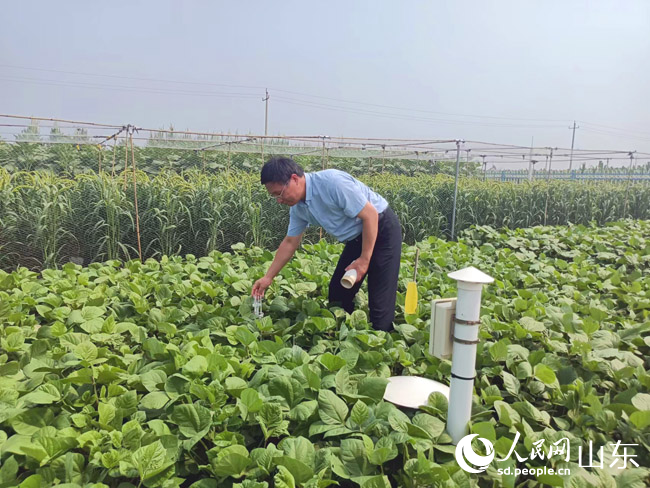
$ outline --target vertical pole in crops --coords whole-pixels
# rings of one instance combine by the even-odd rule
[[[327,136],[322,136],[322,168],[324,171],[325,167],[325,158],[326,144],[325,140]],[[323,228],[319,226],[319,240],[323,240]]]
[[[125,135],[125,160],[124,181],[124,191],[126,192],[127,181],[128,161],[128,145],[129,147],[128,133],[130,129],[130,125],[127,125]]]
[[[454,193],[452,214],[451,235],[451,240],[454,240],[455,236],[456,205],[457,201],[458,185],[460,166],[460,149],[461,141],[456,139],[456,163],[455,184]]]
[[[457,280],[458,294],[455,317],[452,358],[450,392],[448,408],[447,429],[455,446],[467,433],[467,427],[471,416],[473,385],[475,377],[475,367],[480,319],[481,297],[483,285],[495,281],[492,277],[473,267],[469,267],[448,274],[449,278]]]
[[[550,188],[549,184],[548,184],[551,172],[552,159],[553,153],[553,148],[549,148],[550,150],[548,158],[548,162],[547,183],[547,190],[545,206],[544,219],[544,225],[548,224],[547,223],[548,209],[548,202],[549,198]]]
[[[549,179],[551,175],[551,171],[553,152],[553,148],[549,148],[550,150],[548,157],[548,168],[547,179]]]
[[[265,138],[261,138],[260,146],[261,148],[261,166],[263,166],[264,162],[264,146]]]
[[[268,89],[265,90],[266,96],[261,100],[265,101],[265,124],[264,135],[266,136],[268,133],[268,102],[270,97],[268,91]]]
[[[113,152],[113,156],[112,169],[111,175],[114,179],[115,175],[116,153],[117,141],[117,137],[114,138]]]
[[[228,142],[227,163],[227,172],[231,171],[230,170],[231,160],[231,144],[232,143]]]
[[[381,172],[383,173],[385,168],[385,145],[382,145],[382,168]]]
[[[572,167],[572,162],[574,147],[575,136],[575,132],[576,128],[579,128],[579,126],[576,126],[576,122],[574,121],[573,127],[568,128],[573,130],[570,156],[569,167],[569,171],[571,171]]]
[[[631,179],[632,168],[633,164],[634,151],[629,153],[630,163],[628,170],[628,176],[625,194],[625,199],[623,217],[627,219],[627,212],[629,193],[629,187]]]
[[[533,151],[534,137],[532,137],[531,140],[531,145],[529,155],[529,172],[528,177],[529,181],[532,181],[533,168],[532,155]]]
[[[134,198],[134,202],[136,229],[137,240],[139,257],[142,263],[143,260],[141,245],[140,229],[139,224],[139,215],[137,194],[136,171],[136,166],[134,153],[133,138],[133,128],[131,128],[131,134],[130,139],[132,162],[133,178]]]
[[[480,156],[483,160],[483,180],[486,181],[486,163],[485,161],[486,155],[480,155]]]
[[[544,168],[547,169],[548,167],[548,163],[549,157],[548,159],[548,155],[549,154],[545,155],[545,164]]]

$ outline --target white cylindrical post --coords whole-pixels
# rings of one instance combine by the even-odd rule
[[[492,283],[495,279],[473,267],[463,269],[447,275],[458,282],[458,294],[454,329],[450,391],[447,424],[447,431],[452,438],[452,442],[455,446],[467,433],[467,426],[471,416],[473,386],[475,375],[476,353],[480,320],[480,311],[482,288],[484,284]]]

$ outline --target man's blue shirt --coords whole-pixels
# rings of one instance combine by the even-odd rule
[[[364,184],[350,175],[335,168],[312,173],[305,173],[306,195],[305,200],[299,202],[290,208],[290,221],[287,236],[300,236],[309,225],[322,226],[326,231],[340,241],[346,241],[356,237],[362,232],[362,221],[357,216],[369,201],[380,214],[388,207],[387,201]]]

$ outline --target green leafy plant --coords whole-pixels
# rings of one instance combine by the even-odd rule
[[[650,460],[650,378],[646,366],[650,348],[650,224],[646,221],[625,221],[604,226],[541,227],[498,231],[488,226],[469,228],[457,243],[431,237],[416,244],[420,251],[418,278],[420,305],[416,315],[403,314],[405,287],[410,278],[414,247],[404,246],[394,332],[375,332],[368,323],[365,305],[351,315],[327,305],[325,290],[341,247],[324,241],[305,247],[282,271],[267,292],[262,320],[253,315],[249,288],[273,258],[267,250],[238,244],[228,252],[123,262],[112,260],[83,267],[70,263],[37,274],[23,267],[0,276],[0,486],[230,487],[235,488],[353,486],[367,487],[537,486],[647,486]],[[571,468],[571,476],[505,476],[491,468],[478,476],[465,473],[458,466],[445,428],[447,401],[437,393],[421,409],[403,411],[382,399],[389,375],[422,375],[448,384],[451,364],[428,355],[428,327],[431,299],[456,295],[456,288],[446,273],[472,264],[495,277],[495,283],[484,288],[471,431],[493,442],[499,458],[506,455],[519,431],[519,453],[529,452],[535,442],[571,439],[569,458],[529,459],[521,467]],[[581,467],[577,447],[591,440],[597,448],[618,441],[632,445],[639,468],[594,470]]]

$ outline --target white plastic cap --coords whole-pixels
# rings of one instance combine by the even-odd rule
[[[357,272],[355,269],[351,269],[345,273],[340,282],[343,287],[347,289],[349,289],[353,287],[356,282],[357,276]]]
[[[488,284],[493,282],[494,278],[486,274],[474,267],[471,266],[448,274],[448,277],[454,280],[461,282],[481,284]]]

